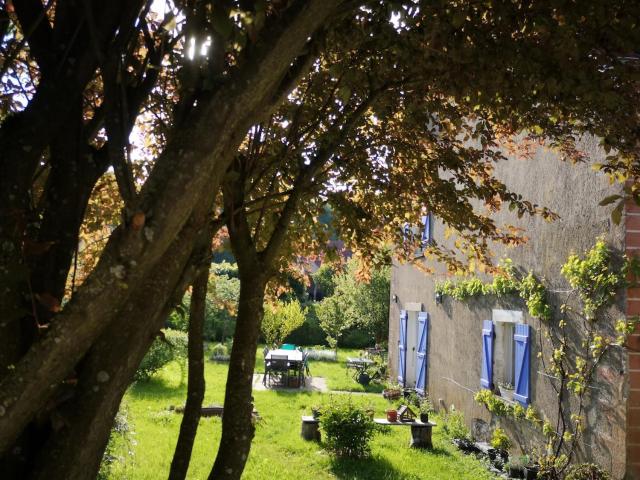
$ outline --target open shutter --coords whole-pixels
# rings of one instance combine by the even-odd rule
[[[416,391],[422,395],[425,394],[426,387],[427,365],[428,326],[428,313],[424,312],[418,312],[418,341],[416,353]]]
[[[513,398],[524,406],[528,405],[530,401],[530,326],[523,324],[516,324],[514,333],[515,353],[515,388]]]
[[[431,215],[429,214],[422,217],[423,230],[421,237],[421,244],[423,248],[429,244],[432,240],[431,225]]]
[[[493,389],[493,352],[494,326],[491,320],[483,320],[482,339],[482,353],[481,382],[481,387],[487,389]]]
[[[399,330],[398,353],[398,382],[403,386],[405,385],[406,373],[406,360],[407,338],[407,331],[408,315],[406,310],[402,310],[400,313]]]

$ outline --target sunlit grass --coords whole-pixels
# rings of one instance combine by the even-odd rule
[[[300,415],[310,413],[310,407],[328,401],[330,393],[255,391],[254,395],[255,405],[261,417],[243,478],[259,480],[266,479],[354,479],[380,480],[439,479],[488,479],[492,478],[476,459],[462,455],[441,434],[440,429],[434,429],[434,451],[421,451],[408,448],[410,433],[408,428],[392,428],[389,433],[376,435],[372,443],[372,457],[364,460],[334,460],[318,443],[303,441],[300,436]],[[149,382],[133,386],[126,395],[130,421],[135,429],[133,450],[134,454],[124,466],[118,464],[113,470],[112,479],[159,479],[167,476],[182,416],[168,410],[169,405],[181,405],[184,401],[186,389],[179,366],[171,364]],[[207,478],[215,457],[220,436],[221,422],[219,418],[201,419],[188,477],[197,480]],[[340,362],[312,362],[312,375],[325,375],[331,387],[361,387],[344,373],[344,357],[356,355],[357,351],[340,351]],[[227,371],[226,364],[207,362],[205,404],[222,404]],[[354,395],[354,401],[373,406],[377,416],[383,416],[390,403],[377,394]],[[257,370],[261,369],[260,359]]]

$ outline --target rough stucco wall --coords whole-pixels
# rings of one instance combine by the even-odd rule
[[[610,221],[610,208],[599,207],[598,202],[604,197],[620,191],[620,185],[611,186],[605,177],[595,173],[588,164],[572,165],[562,162],[551,151],[540,148],[532,160],[513,159],[498,165],[496,174],[513,190],[534,203],[551,208],[562,217],[551,224],[539,218],[519,218],[505,209],[494,216],[498,224],[510,224],[525,228],[529,241],[523,246],[512,248],[494,246],[495,258],[510,257],[517,267],[532,271],[555,290],[568,289],[559,271],[569,254],[589,249],[601,235],[615,251],[621,252],[624,248],[624,230]],[[540,331],[538,322],[528,316],[525,305],[517,299],[503,300],[487,297],[467,302],[459,302],[446,297],[441,305],[436,305],[434,299],[434,282],[448,278],[442,267],[435,266],[438,273],[428,276],[412,266],[395,264],[392,269],[391,295],[397,295],[398,303],[391,303],[389,342],[390,348],[389,361],[393,379],[397,376],[398,311],[408,302],[423,302],[423,307],[430,315],[428,366],[428,388],[434,404],[453,405],[464,412],[469,426],[485,423],[495,426],[496,422],[485,409],[474,402],[472,394],[480,388],[481,338],[482,319],[491,319],[493,307],[524,311],[524,321],[532,326],[532,335],[537,338]],[[581,455],[592,459],[611,471],[616,478],[622,478],[626,469],[625,442],[626,405],[628,392],[625,354],[619,349],[599,371],[591,405],[587,412],[590,426],[584,437]],[[532,403],[550,419],[554,419],[557,403],[555,394],[536,356],[538,340],[532,346],[531,365],[531,387]],[[527,428],[502,420],[500,424],[508,429],[512,438],[521,442],[528,448],[536,433]],[[581,146],[588,154],[591,161],[602,161],[602,155],[594,139],[585,139]],[[620,318],[625,310],[623,295],[611,312],[612,318]],[[438,243],[446,243],[443,237],[444,225],[435,221],[434,238]],[[561,301],[563,295],[559,293],[556,300]]]

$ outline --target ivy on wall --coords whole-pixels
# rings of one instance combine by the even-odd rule
[[[596,370],[613,346],[624,347],[628,336],[634,331],[639,318],[613,319],[607,310],[621,289],[630,285],[628,278],[638,278],[638,260],[625,258],[617,263],[605,241],[598,240],[594,247],[581,256],[572,254],[560,270],[572,289],[563,292],[566,296],[556,309],[551,306],[548,288],[531,273],[518,274],[509,259],[502,265],[501,272],[489,283],[473,278],[458,282],[447,281],[436,284],[436,291],[460,301],[464,301],[483,295],[507,296],[518,295],[525,302],[530,315],[541,320],[538,355],[557,395],[557,419],[554,423],[541,417],[533,406],[524,407],[507,402],[489,390],[482,390],[476,393],[475,400],[495,415],[528,422],[543,434],[547,444],[540,451],[538,461],[546,478],[561,478],[575,456],[577,445],[586,425],[585,411],[586,395],[593,383]],[[545,359],[542,346],[543,338],[551,344],[550,353]],[[575,331],[582,333],[580,339],[575,339]]]

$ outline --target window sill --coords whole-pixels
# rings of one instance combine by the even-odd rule
[[[517,401],[512,398],[510,398],[503,396],[499,394],[496,394],[496,397],[500,398],[501,400],[509,405],[516,406],[514,405],[519,404]]]

